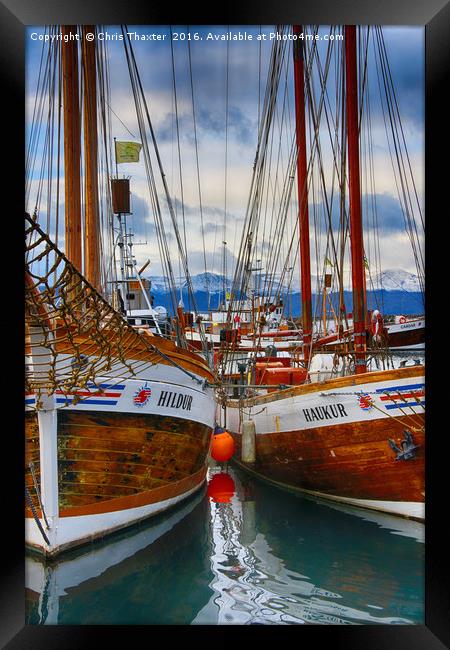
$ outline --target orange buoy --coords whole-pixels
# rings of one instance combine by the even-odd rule
[[[233,456],[235,449],[235,444],[233,438],[226,430],[216,427],[215,431],[212,438],[211,447],[211,457],[218,462],[224,462],[229,460]]]
[[[208,482],[207,493],[208,497],[215,503],[230,503],[231,499],[235,492],[235,485],[234,481],[230,475],[226,473],[219,473],[213,475],[212,479]]]

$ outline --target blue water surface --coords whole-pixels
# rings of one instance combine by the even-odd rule
[[[27,623],[72,625],[289,624],[361,625],[424,624],[424,525],[400,518],[297,496],[260,482],[233,466],[210,468],[208,475],[210,490],[206,487],[170,512],[65,556],[50,565],[31,555],[26,557],[26,583]],[[211,489],[211,479],[225,472],[232,481],[216,481],[219,489]]]

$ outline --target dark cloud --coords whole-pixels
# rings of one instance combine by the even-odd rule
[[[424,27],[408,27],[370,26],[367,52],[366,91],[370,99],[371,119],[382,123],[384,113],[387,121],[389,121],[386,105],[386,88],[390,93],[394,91],[402,121],[409,121],[413,127],[423,128],[424,116],[424,84],[425,64]],[[323,40],[316,43],[322,67],[324,69],[328,47],[342,47],[338,41],[331,45],[328,41]],[[364,60],[368,27],[363,26],[360,31],[362,45],[361,49],[360,70],[362,71],[365,64]],[[341,71],[333,66],[329,66],[327,82],[331,97],[336,84],[336,70]],[[317,59],[315,62],[313,73],[316,101],[320,95],[320,85],[316,70]],[[329,32],[329,28],[324,26],[318,30],[321,35]],[[311,50],[313,44],[306,46]]]
[[[397,198],[387,193],[379,193],[374,195],[370,194],[362,194],[362,211],[365,231],[377,229],[381,233],[387,233],[392,234],[396,232],[403,232],[405,228],[405,224],[401,204]],[[335,202],[332,212],[332,222],[334,228],[338,228],[339,222],[339,207]],[[319,211],[324,209],[323,204],[315,206]],[[348,213],[348,203],[347,205],[347,215]]]
[[[375,194],[363,194],[361,198],[362,202],[362,212],[365,232],[376,229],[382,234],[392,234],[398,232],[404,232],[405,228],[405,221],[401,204],[397,198],[387,193],[379,193]],[[326,205],[322,202],[310,206],[310,215],[315,214],[321,219],[326,219],[328,222]],[[331,212],[331,220],[333,229],[338,230],[340,221],[340,207],[336,200],[333,204]],[[348,216],[348,200],[346,203],[346,213]]]
[[[254,144],[256,141],[256,123],[243,113],[241,109],[234,105],[228,106],[228,119],[225,112],[214,112],[205,108],[199,110],[198,124],[203,131],[210,132],[223,136],[228,132],[228,137],[233,138],[243,144]]]
[[[127,229],[131,227],[135,237],[133,243],[135,244],[140,241],[144,241],[148,242],[152,240],[156,242],[157,232],[154,215],[147,202],[144,198],[133,194],[131,202],[132,217],[128,218]],[[171,223],[168,214],[166,219],[162,218],[166,224],[170,224],[165,227],[165,235],[169,241],[174,240]],[[166,202],[160,199],[160,204],[163,215],[166,210]]]
[[[414,126],[423,126],[424,117],[425,85],[425,65],[424,28],[411,27],[407,28],[400,28],[383,27],[382,32],[383,38],[377,38],[372,28],[371,35],[372,41],[371,46],[370,73],[372,90],[379,93],[378,85],[380,80],[384,104],[386,103],[384,82],[381,72],[379,46],[383,43],[389,64],[387,78],[389,83],[389,75],[391,76],[392,84],[402,120],[411,120]],[[374,48],[378,54],[374,56]]]
[[[386,233],[403,232],[405,228],[405,222],[401,205],[398,199],[386,193],[382,194],[368,195],[362,197],[363,212],[366,212],[366,228],[373,229],[378,228],[380,232]]]
[[[197,225],[200,229],[201,223],[201,212],[203,216],[203,227],[205,235],[214,231],[223,226],[225,219],[229,220],[233,223],[243,221],[244,217],[235,214],[218,207],[203,205],[200,212],[200,204],[192,205],[184,203],[184,215],[188,223],[192,226]],[[183,214],[183,205],[180,199],[174,197],[172,201],[175,213],[180,219]],[[165,202],[165,198],[159,199]]]
[[[227,134],[228,139],[243,145],[256,145],[256,139],[257,124],[253,121],[237,106],[232,105],[228,107],[228,120],[225,111],[206,108],[199,108],[196,114],[197,135],[199,138],[210,135],[223,137]],[[163,142],[172,142],[177,140],[177,119],[180,141],[188,142],[191,146],[195,145],[195,133],[192,113],[178,113],[178,118],[174,112],[168,112],[155,128],[158,141]]]

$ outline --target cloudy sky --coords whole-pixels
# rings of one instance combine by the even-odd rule
[[[182,237],[186,239],[191,274],[203,273],[205,256],[208,271],[220,273],[222,269],[222,241],[227,241],[227,269],[230,276],[239,246],[249,194],[257,142],[258,120],[261,114],[272,42],[269,37],[276,31],[274,26],[245,26],[177,27],[149,26],[128,26],[132,44]],[[379,92],[380,79],[375,62],[375,36],[369,39],[367,77],[370,89],[371,174],[362,171],[363,206],[377,204],[378,224],[375,232],[374,219],[369,208],[366,215],[366,253],[371,264],[380,261],[382,269],[399,268],[415,273],[416,268],[401,206],[402,189],[392,165],[382,103]],[[405,140],[419,202],[423,213],[424,139],[424,29],[419,27],[384,27],[383,32]],[[119,26],[98,26],[108,59],[110,81],[111,135],[119,140],[141,142],[124,50]],[[162,270],[142,154],[140,163],[119,164],[119,174],[131,177],[133,216],[130,221],[140,245],[133,249],[139,265],[151,258],[151,272],[158,276]],[[281,93],[274,120],[284,120],[288,130],[282,132],[286,145],[280,152],[282,169],[286,174],[287,156],[293,132],[293,108],[292,53],[288,43],[280,85]],[[39,39],[45,32],[44,27],[28,27],[27,32],[27,97],[26,124],[29,137],[43,43]],[[178,254],[160,182],[158,186],[174,268],[179,269]],[[31,182],[29,209],[33,209],[36,198],[44,138],[42,132]],[[328,102],[332,114],[336,79],[334,73],[339,45],[335,44],[330,68]],[[325,253],[324,226],[314,222],[311,229],[318,241],[312,241],[311,252]],[[332,154],[329,143],[322,148],[327,188],[332,187]],[[317,188],[310,200],[312,219],[319,219],[325,203]],[[294,191],[286,229],[288,242],[295,233],[296,196]],[[191,71],[194,94],[198,155],[197,170],[191,88]],[[323,65],[329,43],[319,39],[317,45]],[[180,183],[176,112],[178,116],[183,194]],[[219,37],[227,33],[245,35],[247,39],[226,41]],[[41,210],[46,213],[46,189],[42,188]],[[203,232],[201,227],[198,174],[200,178]],[[362,162],[367,162],[368,144],[362,146]],[[332,220],[337,220],[337,203],[332,204]],[[175,70],[177,103],[175,108],[173,66]],[[319,35],[329,34],[331,28],[323,26]],[[419,236],[422,229],[416,212]],[[362,139],[368,134],[367,121]],[[287,102],[283,114],[282,98]],[[189,67],[188,33],[191,62]],[[318,270],[313,261],[313,273]],[[258,40],[260,34],[267,38]]]

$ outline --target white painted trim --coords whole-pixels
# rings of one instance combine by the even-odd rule
[[[25,543],[49,555],[53,555],[69,548],[77,546],[126,527],[164,511],[185,499],[201,488],[204,483],[204,479],[195,487],[180,495],[148,505],[122,510],[91,515],[87,515],[59,518],[57,522],[54,542],[50,547],[45,543],[33,517],[25,519]]]
[[[367,509],[379,511],[424,521],[425,519],[425,503],[421,502],[410,502],[358,499],[328,494],[299,488],[295,488],[304,493],[319,498],[348,504]]]

